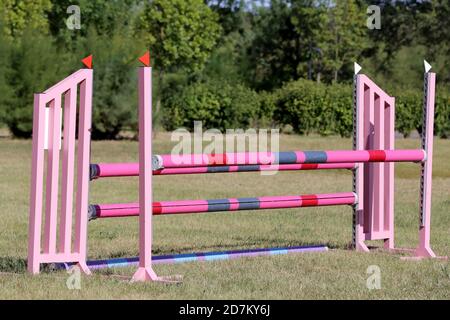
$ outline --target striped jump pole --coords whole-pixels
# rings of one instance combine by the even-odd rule
[[[289,196],[274,196],[250,198],[235,198],[204,200],[186,200],[153,202],[153,215],[174,214],[198,213],[215,212],[249,210],[278,209],[283,208],[311,207],[318,206],[343,205],[352,205],[356,203],[357,199],[355,194],[351,192],[345,193],[318,194]],[[89,208],[89,219],[136,216],[140,215],[140,207],[139,203],[126,203],[124,204],[103,204],[91,205]]]
[[[191,174],[220,173],[245,172],[279,171],[289,171],[326,169],[355,169],[355,163],[331,163],[311,164],[307,164],[290,164],[268,165],[233,165],[198,167],[166,168],[160,168],[153,171],[153,175],[168,175]],[[139,163],[99,163],[97,164],[91,164],[90,171],[90,178],[93,179],[109,177],[122,177],[139,176]]]
[[[321,151],[303,151],[281,152],[256,152],[213,154],[164,155],[159,155],[153,156],[153,170],[172,168],[203,167],[214,166],[264,165],[307,164],[327,164],[350,163],[385,162],[421,162],[426,158],[426,154],[424,150],[420,149],[413,149],[409,150],[343,150]]]
[[[190,262],[207,261],[215,261],[230,260],[240,258],[245,258],[263,256],[283,255],[299,253],[320,252],[325,252],[329,250],[327,246],[323,245],[312,245],[308,246],[297,246],[287,247],[265,248],[261,248],[237,250],[220,251],[187,253],[171,255],[161,255],[152,257],[152,264],[154,265],[186,263]],[[133,257],[131,258],[118,258],[98,260],[93,260],[87,261],[87,266],[93,270],[99,269],[137,266],[139,262],[139,257]],[[59,268],[69,268],[71,264],[60,264]]]

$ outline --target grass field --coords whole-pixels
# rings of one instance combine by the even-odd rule
[[[0,299],[198,299],[450,299],[450,263],[441,260],[403,261],[398,256],[379,251],[370,254],[358,253],[347,249],[351,239],[351,209],[347,207],[332,207],[239,212],[198,215],[158,216],[154,218],[154,254],[158,254],[326,243],[332,250],[325,253],[296,254],[287,256],[248,258],[236,260],[155,266],[157,273],[161,275],[183,274],[184,282],[178,285],[166,285],[154,283],[129,284],[114,277],[106,277],[111,271],[96,272],[92,277],[82,277],[81,290],[69,290],[66,286],[67,273],[63,271],[44,272],[39,276],[30,276],[25,271],[26,266],[29,182],[31,154],[31,141],[0,138]],[[300,172],[283,172],[273,176],[262,176],[258,173],[155,177],[155,200],[189,199],[278,195],[351,191],[351,173],[347,171],[304,171]],[[450,140],[436,140],[435,145],[432,216],[432,247],[438,255],[450,255]],[[417,241],[419,186],[419,166],[412,164],[396,164],[395,240],[398,247],[414,247]],[[137,218],[95,220],[89,224],[88,258],[123,257],[135,256],[138,252]],[[92,182],[90,194],[91,203],[130,202],[137,200],[138,182],[137,178],[116,178]],[[92,142],[92,162],[136,161],[137,157],[137,143],[128,141]],[[314,137],[282,136],[280,150],[299,150],[350,149],[350,139]],[[381,273],[381,290],[370,290],[366,288],[367,268],[371,265],[379,266]],[[169,152],[171,147],[167,134],[158,134],[154,143],[155,152]],[[419,146],[419,140],[397,140],[397,148],[414,148]],[[132,275],[134,268],[114,269],[113,274]]]

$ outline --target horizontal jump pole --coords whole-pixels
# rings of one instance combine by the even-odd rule
[[[411,150],[344,150],[322,151],[303,151],[281,152],[256,152],[236,153],[214,154],[198,154],[176,155],[154,155],[152,164],[153,170],[164,168],[201,167],[216,166],[257,165],[293,164],[354,163],[379,162],[420,162],[425,160],[426,155],[423,149],[413,149]]]
[[[282,255],[296,253],[319,252],[325,252],[329,250],[327,246],[323,245],[311,245],[309,246],[296,246],[290,247],[268,248],[249,249],[224,251],[206,252],[190,253],[184,254],[168,255],[152,256],[152,264],[171,264],[192,262],[201,261],[207,261],[228,260],[246,257],[251,257],[277,255]],[[95,260],[87,261],[87,266],[91,269],[98,269],[122,267],[137,266],[139,262],[139,257],[133,257],[131,258],[118,258],[99,260]],[[58,264],[58,268],[70,268],[73,264],[68,263],[66,264]]]
[[[357,196],[352,192],[345,192],[341,193],[300,195],[292,196],[275,196],[248,198],[235,198],[204,200],[181,200],[175,201],[153,202],[153,215],[170,214],[176,214],[197,213],[229,211],[290,208],[337,205],[354,205],[357,201]],[[126,204],[105,204],[89,205],[89,221],[98,218],[126,217],[139,215],[139,203],[128,203]]]
[[[329,169],[351,169],[355,168],[355,163],[324,163],[322,164],[290,164],[268,165],[234,165],[194,167],[170,168],[161,168],[153,171],[153,175],[168,175],[191,174],[218,173],[245,172],[272,171],[287,171],[306,170]],[[90,171],[90,175],[91,179],[95,179],[105,177],[114,177],[139,176],[139,163],[100,163],[96,164],[91,164]]]

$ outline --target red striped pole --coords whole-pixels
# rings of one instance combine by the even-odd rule
[[[250,210],[289,208],[319,206],[342,205],[351,205],[357,202],[356,195],[352,192],[347,192],[343,193],[319,194],[288,196],[275,196],[251,198],[235,198],[204,200],[183,200],[173,201],[153,202],[153,215],[172,214],[201,213],[210,212]],[[139,216],[139,203],[127,203],[125,204],[105,204],[91,205],[89,212],[90,219],[120,217]]]
[[[290,164],[268,165],[244,165],[222,166],[195,167],[169,168],[165,168],[153,170],[153,175],[167,175],[190,174],[219,173],[242,172],[275,171],[290,171],[305,170],[328,169],[352,169],[356,167],[354,163],[322,163],[320,164]],[[91,164],[91,179],[107,177],[139,176],[139,163],[99,163],[97,164]]]
[[[214,154],[198,154],[176,155],[159,155],[153,157],[153,169],[170,168],[195,167],[246,165],[300,164],[347,163],[388,162],[420,162],[426,159],[425,153],[423,149],[413,149],[411,150],[343,150],[321,151],[310,151],[272,152],[254,152],[236,153]]]

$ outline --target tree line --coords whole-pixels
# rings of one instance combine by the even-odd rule
[[[420,130],[420,120],[406,111],[415,112],[416,103],[410,104],[412,92],[420,92],[423,72],[422,58],[429,60],[437,73],[441,96],[438,109],[440,136],[447,136],[450,122],[449,100],[447,96],[450,72],[446,65],[450,56],[450,5],[448,1],[326,0],[93,0],[36,0],[30,1],[0,0],[0,121],[17,137],[31,136],[33,93],[41,91],[78,68],[80,59],[90,53],[94,55],[95,80],[94,84],[93,137],[100,139],[117,139],[123,130],[136,131],[136,96],[135,73],[136,59],[146,48],[151,51],[155,91],[154,107],[156,124],[166,129],[182,126],[190,127],[193,120],[205,120],[207,125],[223,129],[229,126],[289,126],[299,133],[318,132],[322,134],[348,134],[348,117],[351,107],[341,95],[348,92],[353,78],[353,62],[358,61],[369,75],[384,86],[390,94],[404,96],[404,109],[399,111],[399,129],[406,134],[413,129]],[[380,8],[380,29],[369,28],[367,22],[372,13],[366,9],[372,4]],[[67,9],[74,5],[79,7],[80,29],[69,25],[76,11]],[[324,100],[330,103],[325,111],[320,105]],[[310,105],[298,105],[299,101],[307,101]],[[325,119],[329,111],[334,115]],[[317,89],[308,82],[317,84]]]

